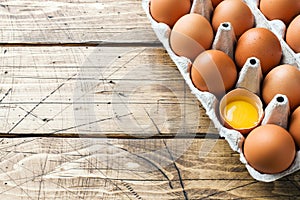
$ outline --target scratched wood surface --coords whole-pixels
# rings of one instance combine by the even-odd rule
[[[1,157],[0,174],[1,179],[0,186],[1,199],[243,199],[294,199],[300,195],[299,186],[299,173],[287,177],[272,183],[262,183],[254,180],[249,176],[244,167],[239,161],[238,155],[232,152],[225,140],[215,140],[212,146],[211,140],[203,139],[152,139],[146,140],[110,139],[106,140],[100,139],[26,138],[28,139],[2,139],[0,153]],[[211,144],[206,147],[206,143]]]
[[[81,45],[82,43],[93,44],[101,44],[121,42],[122,43],[158,43],[156,38],[142,9],[140,0],[124,0],[120,1],[108,0],[53,0],[49,1],[31,0],[27,1],[23,0],[12,1],[8,0],[4,0],[0,2],[0,16],[1,20],[0,27],[1,32],[0,39],[1,43],[18,44],[76,44]]]
[[[0,67],[1,99],[1,126],[0,134],[6,135],[27,134],[41,134],[72,135],[77,134],[92,135],[102,137],[153,137],[167,136],[188,137],[207,132],[216,133],[204,110],[195,97],[190,92],[176,67],[162,48],[128,47],[68,47],[0,47],[1,57]]]
[[[218,136],[216,129],[206,115],[202,106],[190,92],[176,67],[157,40],[142,9],[140,0],[54,0],[48,1],[32,0],[0,1],[0,170],[0,199],[171,199],[297,199],[300,194],[299,172],[271,183],[264,183],[253,180],[239,160],[239,155],[231,150],[226,141]]]

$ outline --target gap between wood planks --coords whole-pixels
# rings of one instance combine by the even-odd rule
[[[89,41],[91,42],[78,43],[74,42],[76,43],[0,43],[0,46],[5,47],[27,47],[25,46],[34,47],[66,47],[71,46],[84,47],[88,46],[93,47],[162,47],[162,44],[159,42],[136,42],[132,43],[124,42],[116,42],[96,41]]]
[[[182,134],[179,136],[175,134],[147,136],[144,138],[119,133],[95,134],[89,134],[67,133],[36,133],[32,134],[28,133],[10,133],[0,132],[0,137],[5,138],[25,138],[34,137],[45,138],[49,137],[58,138],[101,138],[106,139],[104,138],[110,139],[108,138],[117,139],[133,139],[137,140],[144,139],[142,140],[149,139],[207,139],[225,139],[219,137],[218,133],[196,133],[184,135]],[[128,42],[94,41],[89,41],[91,42],[75,43],[31,43],[0,43],[1,46],[6,47],[66,47],[73,47],[71,46],[80,47],[130,47],[162,47],[162,45],[159,41],[153,42]]]
[[[32,134],[24,133],[14,134],[0,133],[0,137],[3,138],[29,138],[33,137],[44,138],[52,137],[55,138],[97,138],[102,139],[100,138],[107,139],[128,139],[141,140],[145,140],[150,139],[148,140],[155,139],[210,139],[214,140],[219,139],[225,139],[221,137],[216,133],[198,133],[192,136],[188,135],[187,136],[161,135],[157,135],[149,137],[141,138],[128,135],[120,134],[90,134],[81,134],[75,133],[71,134],[71,133],[56,134],[52,134],[40,133],[42,134],[36,133]]]

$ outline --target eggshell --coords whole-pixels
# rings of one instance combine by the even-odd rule
[[[258,171],[262,173],[272,174],[281,172],[289,168],[289,167],[293,162],[295,158],[296,153],[296,149],[294,141],[288,131],[281,127],[277,125],[271,124],[260,126],[251,131],[244,141],[244,146],[243,148],[245,157],[250,165]]]
[[[273,68],[279,64],[282,56],[282,52],[281,45],[279,40],[275,34],[269,30],[265,28],[252,28],[245,32],[239,39],[237,43],[235,54],[235,60],[237,65],[241,68],[249,57],[255,57],[259,59],[261,63],[262,71],[264,75],[268,72]]]
[[[172,30],[170,36],[170,45],[175,54],[189,58],[193,61],[199,54],[205,50],[210,48],[212,44],[214,38],[214,34],[211,26],[208,20],[202,16],[198,14],[192,13],[193,14],[188,14],[182,17],[177,21]]]
[[[191,78],[193,83],[195,87],[202,91],[208,91],[219,97],[224,96],[225,92],[232,88],[235,84],[237,77],[237,72],[236,67],[234,62],[228,55],[221,51],[217,50],[207,50],[199,55],[195,60],[192,66],[191,71]]]
[[[211,0],[213,7],[216,8],[219,3],[223,1],[224,0]]]
[[[191,1],[189,0],[151,0],[150,3],[150,11],[151,15],[157,22],[161,22],[166,24],[170,26],[172,28],[178,19],[184,15],[189,13],[191,6]]]
[[[191,76],[190,72],[191,64],[190,60],[183,57],[176,56],[170,47],[170,41],[169,43],[171,29],[166,24],[158,23],[152,17],[149,12],[149,0],[142,0],[142,4],[147,16],[151,23],[153,30],[157,36],[158,39],[162,44],[176,65],[191,91],[200,102],[217,130],[218,130],[219,136],[225,139],[228,143],[232,150],[240,154],[240,161],[245,164],[250,175],[256,180],[266,182],[271,182],[300,170],[299,160],[300,162],[300,156],[297,156],[294,163],[290,168],[281,173],[273,174],[266,174],[260,173],[248,164],[242,150],[245,137],[241,134],[238,131],[226,128],[220,123],[216,110],[218,101],[213,94],[207,92],[203,92],[195,88],[191,80]],[[300,60],[298,56],[292,52],[281,38],[283,30],[283,23],[279,23],[278,21],[267,21],[265,17],[261,13],[256,6],[259,4],[259,0],[243,0],[250,8],[255,16],[255,22],[256,26],[270,29],[277,33],[283,48],[283,52],[282,63],[289,63],[293,64],[296,63],[300,64]],[[206,3],[211,0],[193,0],[193,6],[198,9],[195,10],[191,9],[191,12],[200,13],[209,13],[212,6],[211,2]],[[232,41],[229,37],[223,38],[224,34],[222,34],[221,38],[215,38],[221,43],[218,46],[222,47],[222,52],[226,48],[228,41]],[[210,3],[209,10],[205,5]],[[227,32],[225,36],[231,36]],[[298,151],[296,155],[300,155],[300,151]],[[249,81],[250,83],[251,78],[250,76]]]
[[[242,88],[237,88],[233,90],[232,90],[225,95],[221,100],[219,106],[219,112],[220,118],[222,122],[227,128],[234,129],[245,135],[247,134],[256,127],[258,126],[263,118],[264,114],[262,102],[258,96],[252,92],[246,89]],[[247,102],[253,105],[256,109],[258,113],[258,118],[256,123],[255,125],[254,123],[252,127],[236,128],[232,127],[229,123],[226,122],[226,119],[224,111],[226,106],[227,105],[231,102],[237,100],[242,100]]]
[[[212,19],[212,26],[215,32],[216,32],[220,24],[224,22],[230,22],[233,27],[235,34],[238,38],[246,31],[254,26],[254,17],[249,7],[241,0],[225,0],[227,1],[223,1],[215,8]]]
[[[300,15],[298,15],[289,25],[287,29],[286,36],[286,41],[289,46],[297,53],[300,53],[300,19]]]
[[[300,71],[294,66],[286,64],[284,64],[276,67],[269,72],[263,81],[262,90],[262,96],[265,103],[268,104],[276,94],[282,94],[286,95],[290,103],[290,107],[292,111],[293,110],[298,106],[300,105]]]
[[[290,119],[289,131],[293,138],[294,138],[295,142],[296,143],[298,148],[300,147],[300,106],[298,106],[294,111],[291,116]]]
[[[293,18],[300,13],[300,1],[298,0],[260,0],[260,2],[259,7],[262,13],[270,20],[278,19],[283,21],[286,25],[290,23]]]

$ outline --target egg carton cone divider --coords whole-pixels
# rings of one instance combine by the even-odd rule
[[[265,110],[265,116],[262,122],[262,124],[275,124],[287,129],[288,125],[288,117],[290,112],[290,108],[288,99],[286,95],[278,94],[274,96],[274,97],[271,101],[267,106]]]
[[[300,68],[300,53],[295,53],[287,44],[284,39],[286,30],[287,28],[285,24],[282,21],[278,20],[268,20],[262,13],[258,8],[259,4],[259,0],[243,0],[249,7],[255,17],[255,26],[258,27],[266,28],[272,31],[278,38],[281,44],[282,48],[283,55],[282,59],[282,63],[294,65],[298,67],[299,70]]]
[[[238,80],[236,84],[236,87],[248,89],[250,91],[258,95],[259,97],[260,93],[260,85],[263,78],[260,62],[260,60],[254,57],[249,57],[251,58],[248,58],[245,64],[241,70],[239,74],[239,76]]]
[[[244,136],[239,132],[235,130],[226,128],[220,121],[217,115],[217,108],[219,101],[214,95],[208,92],[204,92],[196,89],[191,80],[189,70],[192,64],[192,62],[186,57],[177,56],[172,50],[169,43],[169,39],[171,31],[170,27],[163,23],[156,22],[152,17],[149,10],[149,6],[150,0],[142,0],[142,6],[158,39],[162,44],[180,72],[186,83],[192,92],[200,102],[206,111],[206,113],[213,123],[215,127],[219,132],[219,135],[227,141],[233,151],[240,153],[240,160],[246,167],[249,173],[254,179],[265,182],[271,182],[290,174],[300,169],[299,150],[297,153],[296,158],[293,164],[289,169],[277,174],[261,174],[249,165],[242,152],[241,145],[244,140]],[[248,59],[243,68],[240,72],[238,80],[236,84],[236,88],[245,88],[256,94],[260,94],[260,85],[262,78],[262,74],[259,59],[253,57]],[[297,56],[289,48],[287,51],[281,35],[282,24],[276,20],[271,22],[267,21],[257,8],[259,1],[257,0],[243,0],[250,8],[255,17],[256,27],[264,27],[270,29],[276,24],[275,32],[282,44],[283,52],[283,62],[288,61],[287,64],[299,64],[300,62]],[[223,51],[233,58],[234,53],[233,52],[236,40],[233,29],[230,23],[226,22],[225,25],[220,25],[213,41],[212,49],[217,49]],[[197,13],[202,15],[209,19],[211,18],[212,10],[212,5],[210,0],[194,0],[190,13]],[[275,114],[281,109],[279,105],[273,106],[269,105],[269,109],[265,110],[265,115],[264,123],[268,123],[273,119]],[[266,116],[274,116],[267,119]]]

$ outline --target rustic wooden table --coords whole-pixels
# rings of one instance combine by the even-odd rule
[[[0,118],[1,129],[0,156],[0,199],[7,199],[230,199],[254,198],[259,199],[294,199],[300,195],[299,172],[271,183],[264,183],[256,181],[249,175],[244,165],[240,163],[238,154],[232,151],[226,141],[220,138],[198,101],[190,92],[177,69],[156,38],[142,9],[140,0],[54,0],[50,1],[30,0],[10,1],[6,0],[0,2],[1,30],[0,64]]]

